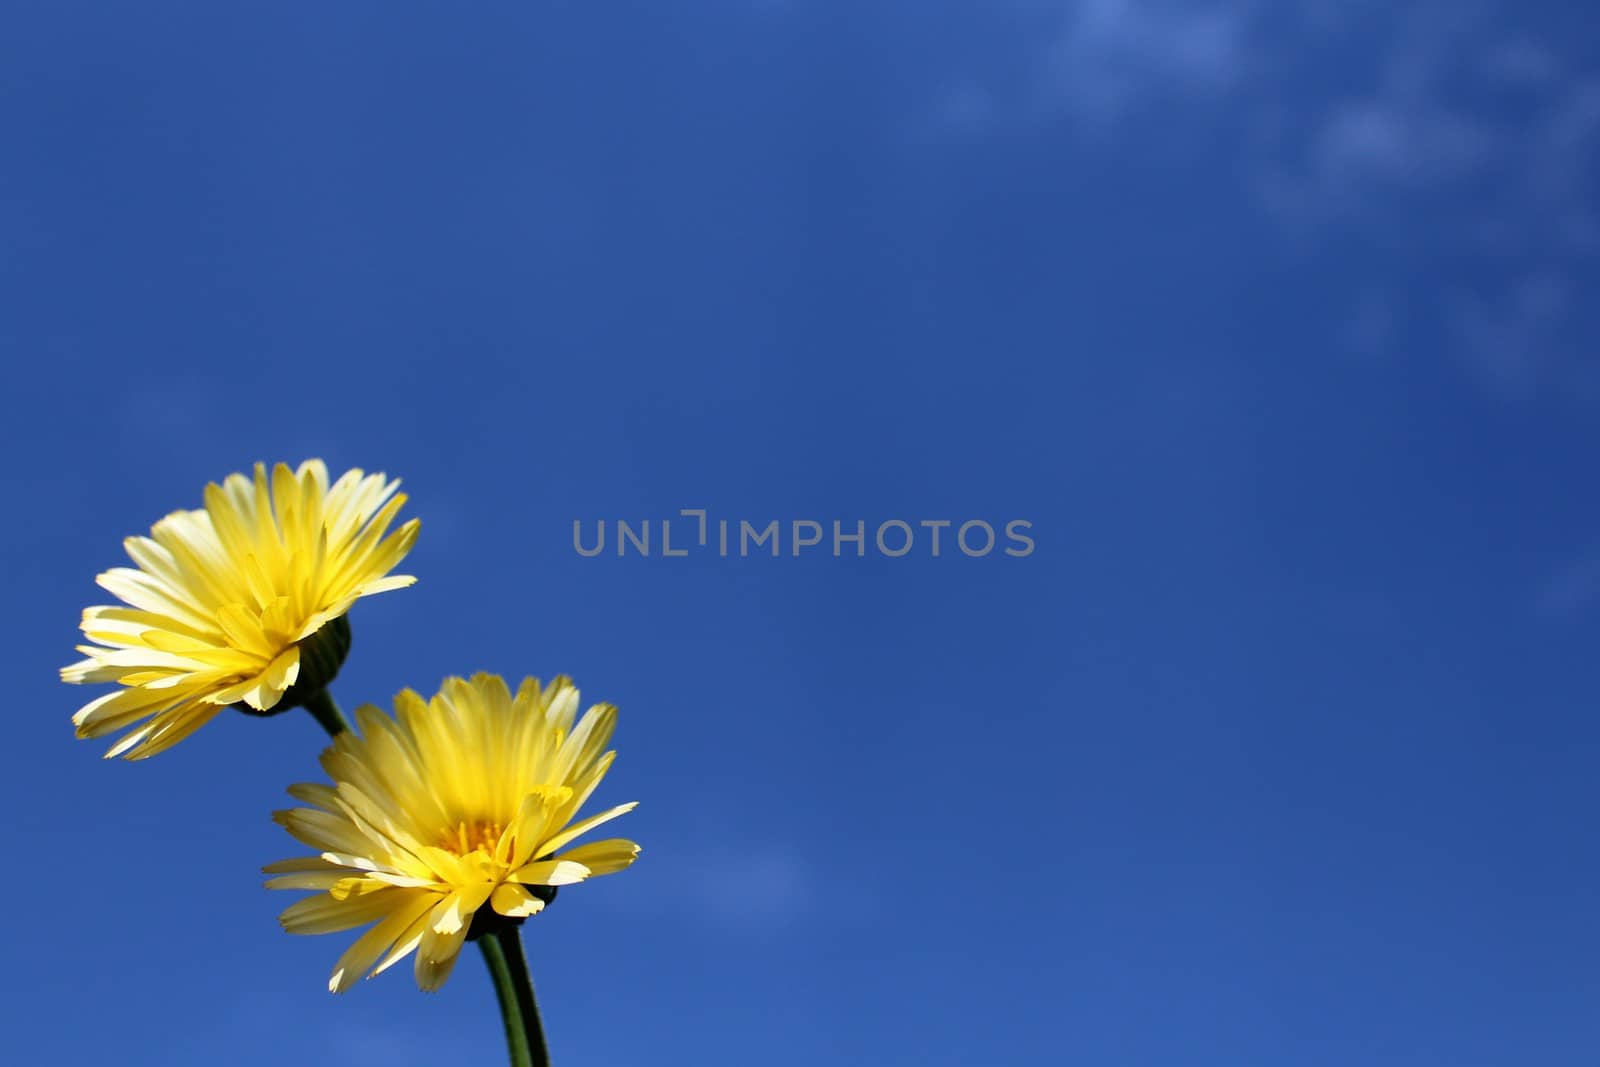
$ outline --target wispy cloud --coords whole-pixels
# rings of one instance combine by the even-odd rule
[[[1373,278],[1351,297],[1349,338],[1355,349],[1369,354],[1397,343],[1399,319],[1423,320],[1460,352],[1462,369],[1495,394],[1516,399],[1556,390],[1600,389],[1600,371],[1581,343],[1600,327],[1600,314],[1575,296],[1600,267],[1600,72],[1558,35],[1540,30],[1514,0],[1427,0],[1401,5],[1373,0],[1038,0],[1008,8],[1028,29],[1032,80],[969,78],[940,110],[955,133],[1022,115],[1032,122],[1065,120],[1081,136],[1142,138],[1180,136],[1188,125],[1225,131],[1206,150],[1225,144],[1264,212],[1289,240],[1307,243],[1354,236],[1381,257]],[[1431,279],[1420,294],[1411,279]]]
[[[803,920],[815,907],[819,881],[799,850],[765,842],[741,847],[688,848],[655,857],[650,876],[674,888],[669,896],[637,895],[616,907],[669,907],[678,921],[687,918],[735,934],[763,934],[781,930]]]
[[[1538,592],[1535,602],[1536,613],[1549,619],[1564,620],[1573,618],[1600,597],[1600,553],[1592,553],[1570,563],[1549,578]]]
[[[753,852],[702,858],[694,867],[699,895],[708,917],[725,924],[766,927],[787,923],[803,915],[813,904],[813,882],[807,869],[795,852],[766,846]]]
[[[1574,282],[1563,272],[1531,270],[1495,291],[1473,297],[1458,293],[1445,307],[1449,329],[1459,343],[1468,368],[1479,381],[1497,393],[1516,398],[1527,398],[1550,386],[1573,388],[1583,385],[1584,368],[1570,364],[1583,361],[1568,335],[1574,315]]]
[[[1086,0],[1072,6],[1045,59],[1044,88],[1057,104],[1082,121],[1099,124],[1115,121],[1133,106],[1152,95],[1176,92],[1215,95],[1235,85],[1242,75],[1248,7],[1237,3],[1172,4],[1145,0]]]
[[[334,1062],[351,1067],[415,1067],[469,1057],[473,1049],[457,1035],[441,1034],[437,1027],[390,1018],[378,1023],[369,1018],[334,1018],[325,1010],[306,1011],[302,997],[271,990],[253,989],[237,997],[228,1009],[174,1035],[170,1047],[159,1050],[160,1062],[200,1063],[222,1061],[244,1063]],[[487,1048],[495,1048],[492,1032],[481,1043]],[[316,994],[326,998],[318,982],[313,988]],[[284,1027],[285,1019],[298,1020],[295,1026]],[[343,1014],[353,1010],[342,1006]]]

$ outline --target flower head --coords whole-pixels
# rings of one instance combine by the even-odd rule
[[[480,674],[469,680],[449,678],[430,702],[409,689],[395,697],[396,719],[369,705],[356,710],[360,734],[340,733],[321,761],[334,784],[300,784],[288,792],[311,807],[275,812],[278,823],[321,855],[269,864],[269,888],[318,890],[281,913],[281,923],[290,933],[329,933],[372,924],[337,961],[329,990],[342,993],[364,972],[379,973],[415,950],[416,983],[432,991],[444,983],[474,924],[516,921],[541,911],[554,888],[630,867],[640,849],[634,842],[612,838],[567,848],[578,836],[636,807],[632,802],[572,821],[612,764],[615,752],[605,750],[615,727],[616,708],[596,704],[573,726],[580,694],[564,676],[541,688],[537,679],[526,679],[514,697],[499,676]]]
[[[87,658],[62,669],[62,680],[75,683],[116,682],[123,687],[84,706],[73,718],[79,738],[96,737],[132,726],[106,755],[140,759],[171,747],[234,702],[260,712],[274,709],[304,672],[304,662],[335,672],[344,649],[330,659],[329,650],[300,645],[342,617],[359,598],[414,583],[412,576],[387,576],[414,544],[419,524],[414,518],[384,537],[406,498],[384,475],[351,470],[330,486],[324,462],[310,459],[298,468],[255,466],[253,479],[237,473],[205,488],[203,509],[172,512],[153,526],[150,537],[129,537],[123,545],[138,568],[115,568],[99,575],[96,582],[127,605],[86,608],[80,628],[92,644],[78,647]],[[314,680],[324,686],[332,674]]]

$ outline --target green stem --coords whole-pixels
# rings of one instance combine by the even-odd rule
[[[478,939],[495,988],[503,1018],[509,1047],[511,1067],[549,1067],[549,1057],[536,1000],[517,928],[507,925],[492,933],[486,933]]]
[[[331,737],[350,729],[350,725],[327,689],[323,688],[316,691],[306,698],[304,706]]]

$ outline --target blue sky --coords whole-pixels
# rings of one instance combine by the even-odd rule
[[[424,530],[407,567],[419,585],[360,604],[338,698],[348,706],[471,671],[575,675],[587,697],[620,705],[619,760],[598,802],[642,801],[627,830],[646,850],[630,873],[573,889],[524,929],[558,1061],[565,1064],[1588,1065],[1600,1044],[1600,850],[1595,841],[1600,510],[1588,481],[1600,438],[1595,286],[1600,242],[1600,59],[1581,4],[1212,0],[612,4],[89,5],[0,6],[0,342],[10,522],[4,525],[13,766],[4,779],[14,871],[3,1016],[27,1063],[495,1063],[503,1038],[476,959],[431,998],[396,971],[335,1000],[323,983],[346,938],[288,938],[256,868],[296,849],[268,817],[289,782],[317,777],[311,720],[224,718],[151,763],[105,763],[67,724],[89,693],[59,684],[96,571],[121,563],[120,541],[250,462],[322,457],[403,477]],[[1032,521],[1032,556],[579,558],[572,521],[667,519],[689,506],[734,519]]]

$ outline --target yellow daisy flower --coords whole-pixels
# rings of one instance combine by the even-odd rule
[[[133,725],[106,755],[142,759],[175,745],[232,703],[257,712],[288,709],[333,678],[350,643],[345,615],[358,598],[413,584],[413,576],[387,576],[414,545],[419,524],[414,518],[384,537],[406,498],[385,475],[350,470],[330,486],[325,463],[311,459],[294,471],[279,463],[269,477],[264,464],[255,465],[253,479],[237,473],[205,488],[203,509],[176,511],[153,525],[150,537],[129,537],[123,545],[138,568],[115,568],[99,575],[96,582],[128,605],[89,607],[80,627],[92,644],[77,648],[88,658],[61,669],[62,680],[73,683],[117,682],[123,687],[84,706],[73,718],[79,738],[97,737]]]
[[[275,820],[320,855],[268,865],[268,888],[319,890],[285,910],[279,919],[290,934],[330,933],[372,924],[338,960],[329,983],[330,991],[343,992],[364,972],[379,973],[415,950],[415,980],[424,991],[437,990],[448,977],[464,941],[539,912],[558,887],[630,867],[640,849],[634,842],[614,838],[566,848],[575,838],[637,806],[630,802],[572,822],[611,765],[616,754],[606,749],[615,727],[616,708],[595,704],[573,725],[580,694],[564,676],[541,688],[538,679],[525,679],[514,698],[500,676],[479,673],[470,680],[450,677],[430,702],[410,689],[397,694],[394,719],[371,705],[357,709],[360,734],[341,733],[321,758],[334,784],[297,784],[288,792],[311,807],[275,812]]]

